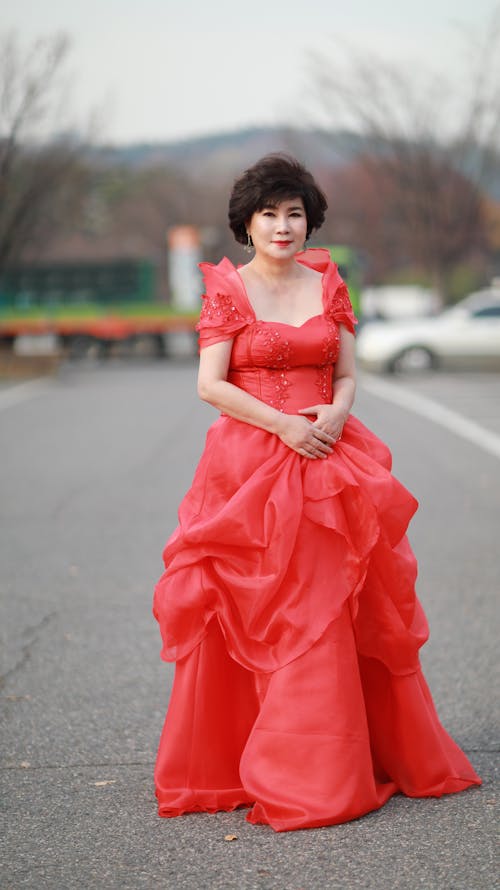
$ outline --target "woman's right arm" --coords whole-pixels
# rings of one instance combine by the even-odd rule
[[[282,413],[231,383],[227,379],[233,340],[227,340],[204,347],[200,351],[200,360],[198,378],[198,393],[201,399],[207,402],[226,414],[234,418],[265,430],[276,435],[289,447],[303,456],[313,459],[327,456],[332,450],[333,438],[323,431],[315,427],[304,417]]]

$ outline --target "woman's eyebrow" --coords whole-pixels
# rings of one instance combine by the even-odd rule
[[[304,209],[302,205],[292,205],[292,206],[288,208],[288,212],[300,210],[301,211],[305,210]],[[267,204],[261,209],[264,210],[276,210],[278,205],[274,204]]]

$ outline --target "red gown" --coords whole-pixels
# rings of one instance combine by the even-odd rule
[[[248,821],[268,824],[278,831],[341,823],[381,807],[395,792],[418,798],[452,793],[481,782],[466,757],[442,727],[419,664],[419,649],[429,636],[425,616],[415,593],[416,562],[405,533],[418,502],[392,475],[390,450],[353,415],[348,418],[340,441],[326,460],[307,460],[288,447],[275,435],[222,414],[212,425],[191,487],[179,507],[179,524],[163,552],[165,571],[155,587],[154,614],[161,626],[164,660],[176,662],[174,685],[158,752],[154,779],[161,817],[193,811],[229,810],[242,805],[251,806]],[[238,271],[226,258],[217,265],[202,263],[206,288],[198,327],[201,346],[234,338],[228,380],[283,412],[333,400],[332,373],[339,347],[339,325],[353,331],[355,321],[346,288],[327,251],[316,249],[297,255],[297,260],[323,273],[323,313],[298,326],[256,320]]]

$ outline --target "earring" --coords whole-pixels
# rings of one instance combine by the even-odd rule
[[[247,253],[251,253],[254,247],[253,243],[252,238],[249,232],[247,232],[247,243],[244,248],[244,249]]]

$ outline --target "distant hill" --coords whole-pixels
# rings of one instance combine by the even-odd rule
[[[169,143],[139,143],[126,146],[103,147],[93,152],[95,160],[106,166],[122,165],[137,169],[158,165],[168,164],[187,172],[192,176],[201,176],[234,173],[241,171],[267,153],[275,151],[286,151],[315,168],[326,166],[338,166],[351,159],[363,146],[363,137],[341,132],[328,136],[320,130],[296,130],[274,127],[253,127],[235,131],[219,133]]]
[[[228,174],[235,175],[269,152],[278,151],[289,152],[317,172],[324,168],[338,167],[351,161],[367,147],[363,136],[350,132],[340,131],[328,133],[319,129],[301,130],[283,127],[271,127],[255,126],[228,132],[223,132],[166,143],[139,143],[122,146],[103,146],[90,151],[93,161],[105,167],[121,166],[138,170],[153,166],[170,165],[186,173],[193,179],[209,176],[216,180],[220,177],[226,182]],[[490,157],[491,167],[487,183],[487,191],[494,200],[500,200],[500,157]],[[472,144],[466,160],[470,170],[474,171],[477,165],[476,150]]]

